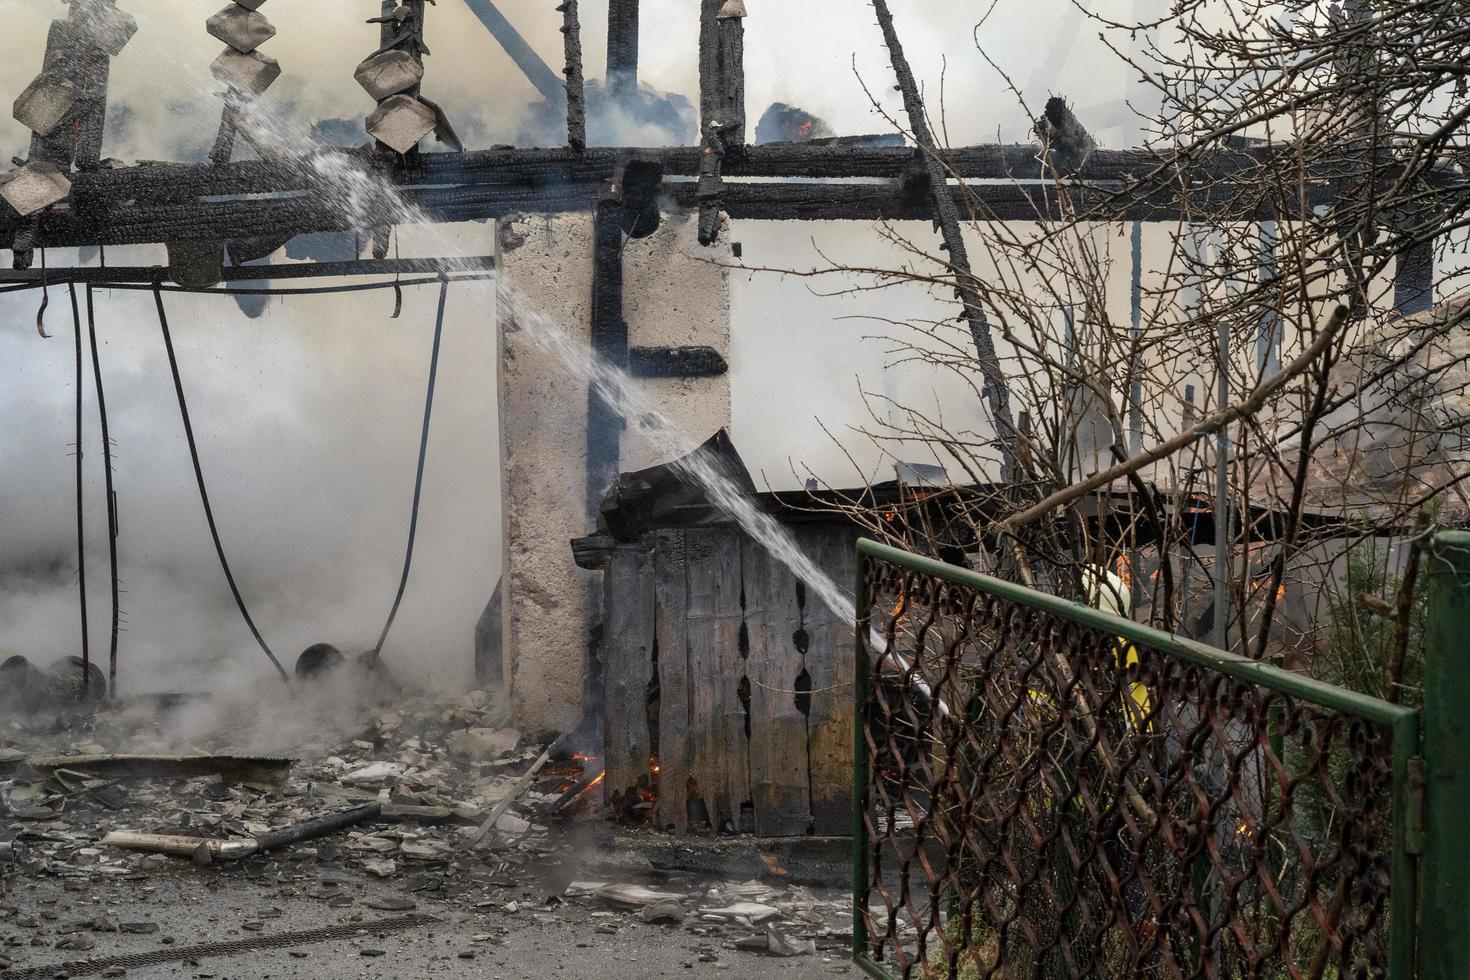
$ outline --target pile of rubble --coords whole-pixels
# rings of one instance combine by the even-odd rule
[[[406,912],[426,903],[506,921],[577,917],[598,934],[634,927],[682,930],[705,962],[720,963],[721,947],[789,957],[828,951],[841,960],[850,941],[850,906],[842,894],[826,895],[786,883],[774,861],[767,879],[734,884],[710,876],[654,870],[646,858],[608,846],[614,829],[601,820],[599,765],[551,734],[524,735],[506,727],[504,710],[492,695],[475,691],[449,704],[415,698],[366,712],[362,729],[337,738],[323,734],[296,757],[240,754],[259,719],[224,724],[186,747],[156,724],[140,726],[126,707],[106,708],[59,731],[9,718],[0,729],[0,872],[12,881],[51,882],[64,890],[151,887],[159,881],[272,880],[284,895],[309,899],[330,909]],[[19,946],[89,952],[103,934],[145,935],[158,924],[116,915],[49,923],[29,914],[13,893],[0,896],[0,972]]]

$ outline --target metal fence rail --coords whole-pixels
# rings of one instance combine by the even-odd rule
[[[859,543],[855,957],[868,974],[882,978],[1225,977],[1297,978],[1413,976],[1417,912],[1413,777],[1419,773],[1419,712],[1328,685],[1000,580],[865,541]]]

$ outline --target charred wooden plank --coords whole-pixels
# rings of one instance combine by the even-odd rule
[[[620,201],[602,201],[597,208],[594,221],[594,261],[590,343],[594,355],[615,368],[626,368],[628,357],[628,326],[623,314],[623,235],[624,211]],[[617,481],[620,467],[620,445],[624,421],[618,410],[595,385],[588,390],[587,451],[587,479],[586,496],[589,521],[595,521],[604,496]]]
[[[604,575],[603,679],[604,683],[604,758],[606,773],[604,800],[624,801],[651,787],[651,759],[653,752],[647,701],[650,682],[653,678],[653,655],[655,639],[655,591],[652,553],[648,544],[618,546],[610,553]]]
[[[714,348],[706,346],[681,346],[677,347],[632,347],[629,351],[629,372],[632,376],[642,378],[685,378],[721,376],[728,373],[729,367],[724,357]]]
[[[741,830],[742,810],[749,801],[749,746],[746,730],[746,692],[745,659],[741,656],[742,586],[740,535],[730,527],[686,530],[688,573],[688,618],[692,776],[694,790],[714,829]]]
[[[688,828],[691,766],[691,733],[696,723],[691,713],[690,637],[689,633],[688,568],[684,532],[679,530],[659,530],[654,535],[655,631],[658,653],[659,706],[658,719],[658,753],[659,767],[656,820],[658,827],[683,832]]]
[[[747,669],[750,685],[750,774],[755,830],[758,836],[801,836],[808,833],[812,820],[808,771],[807,718],[798,705],[795,691],[804,669],[802,648],[806,642],[801,620],[804,591],[791,571],[753,540],[742,536],[742,573],[745,586],[745,623],[748,635]]]
[[[808,750],[814,834],[821,835],[851,834],[852,824],[852,773],[855,732],[855,670],[853,625],[846,616],[832,610],[813,595],[806,604],[806,628],[810,643],[805,661],[809,675],[810,695]],[[856,532],[830,529],[800,529],[796,532],[800,545],[847,592],[856,575]]]

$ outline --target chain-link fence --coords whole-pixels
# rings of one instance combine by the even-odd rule
[[[860,544],[855,953],[859,964],[876,977],[913,978],[1212,977],[1327,978],[1411,976],[1416,916],[1412,778],[1417,771],[1419,713],[1171,636],[1078,604],[865,541]]]

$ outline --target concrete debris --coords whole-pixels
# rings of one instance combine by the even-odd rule
[[[25,217],[36,213],[67,198],[71,189],[71,182],[60,169],[52,165],[37,163],[31,163],[5,176],[0,178],[0,195],[20,216]]]
[[[576,836],[557,837],[562,823],[542,817],[547,807],[603,765],[561,746],[506,730],[504,700],[478,692],[452,700],[407,698],[389,707],[345,709],[338,729],[291,742],[297,761],[240,753],[259,719],[224,722],[186,753],[153,742],[158,725],[151,707],[140,728],[123,701],[110,702],[58,730],[54,720],[5,716],[0,726],[0,890],[21,880],[29,903],[44,895],[60,911],[94,895],[96,907],[46,918],[41,912],[10,913],[0,892],[0,953],[26,970],[77,956],[56,952],[63,941],[100,958],[138,950],[124,942],[130,935],[163,950],[218,918],[228,939],[273,934],[279,917],[328,924],[361,920],[368,909],[391,914],[426,911],[445,922],[437,940],[451,960],[491,960],[509,932],[576,929],[590,943],[644,929],[660,931],[659,945],[682,947],[685,959],[727,968],[743,956],[802,956],[819,949],[829,967],[844,964],[850,942],[850,900],[839,890],[821,896],[750,864],[760,879],[728,882],[706,872],[660,871],[615,843],[628,833],[602,824],[597,805],[566,810],[584,817]],[[286,769],[273,786],[235,779],[225,760],[252,760]],[[296,832],[362,809],[376,814],[365,822],[322,829],[325,836]],[[494,740],[495,757],[465,753],[466,745]],[[494,823],[478,847],[470,842],[491,815]],[[584,797],[595,802],[603,790],[592,784]]]
[[[261,96],[282,74],[280,63],[270,56],[256,50],[246,54],[227,46],[211,65],[211,71],[215,78],[236,92],[251,96]]]
[[[29,84],[16,98],[13,108],[14,118],[38,135],[48,135],[72,112],[80,95],[72,81],[55,74],[44,72]]]
[[[450,734],[448,741],[448,746],[452,754],[471,759],[490,760],[496,759],[514,750],[519,740],[519,733],[511,729],[472,728]]]
[[[385,99],[367,118],[366,127],[370,136],[400,153],[406,153],[437,128],[438,118],[433,108],[413,96],[401,94]]]
[[[395,49],[376,54],[363,61],[356,70],[355,77],[358,82],[375,101],[381,101],[410,89],[421,82],[425,73],[424,65],[407,52]]]
[[[394,785],[402,779],[406,768],[403,763],[379,761],[355,769],[340,777],[340,782],[347,786],[362,787],[378,787],[386,785]]]
[[[265,16],[252,10],[248,10],[233,3],[206,19],[206,28],[209,34],[242,54],[248,54],[276,35],[276,29]]]

